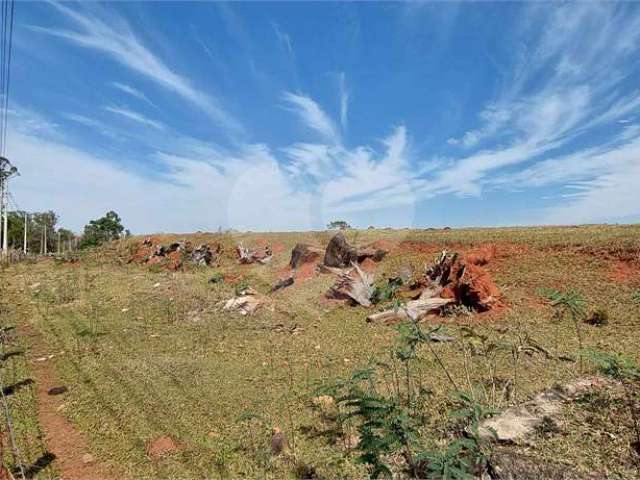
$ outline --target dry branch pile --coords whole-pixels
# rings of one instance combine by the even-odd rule
[[[178,242],[174,242],[166,246],[158,243],[149,236],[139,245],[137,250],[128,261],[132,262],[150,265],[158,265],[170,270],[176,270],[180,269],[185,261],[197,266],[206,266],[214,263],[222,252],[221,246],[218,243],[213,250],[209,244],[201,244],[194,250],[189,242],[185,240]]]
[[[252,250],[246,247],[240,242],[236,247],[236,251],[238,262],[241,264],[249,264],[256,263],[266,264],[270,262],[272,258],[272,252],[271,247],[267,245],[263,248]]]
[[[391,322],[405,319],[420,320],[430,313],[439,311],[443,307],[450,304],[461,305],[480,311],[486,311],[500,304],[500,292],[488,272],[476,263],[486,264],[489,260],[486,255],[463,258],[456,253],[450,253],[443,251],[432,266],[428,268],[424,276],[420,281],[419,298],[409,301],[400,307],[369,315],[366,320],[370,322],[380,321]]]

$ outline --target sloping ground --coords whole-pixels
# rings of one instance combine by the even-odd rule
[[[325,477],[361,478],[367,472],[348,450],[338,448],[322,432],[323,420],[308,406],[318,383],[328,383],[364,364],[373,356],[386,361],[397,334],[392,326],[365,323],[366,315],[386,306],[356,307],[324,298],[335,276],[306,272],[305,279],[274,293],[268,293],[289,265],[291,249],[299,242],[323,247],[329,242],[330,232],[295,234],[202,234],[158,236],[160,243],[187,239],[193,244],[214,243],[223,245],[219,265],[174,272],[148,266],[125,263],[138,246],[111,245],[73,265],[49,261],[11,267],[6,293],[16,307],[10,320],[17,324],[28,322],[40,331],[51,351],[56,351],[56,377],[69,388],[62,413],[88,440],[95,462],[118,467],[125,476],[264,476],[293,477],[303,471]],[[495,349],[495,345],[537,345],[566,356],[575,356],[578,346],[572,323],[557,323],[543,293],[544,288],[577,289],[584,297],[590,311],[600,307],[609,313],[609,324],[599,327],[583,325],[584,345],[606,351],[619,352],[639,361],[640,307],[633,296],[640,288],[640,227],[580,227],[564,229],[526,229],[346,232],[350,243],[374,243],[391,251],[383,260],[370,266],[378,282],[407,270],[423,271],[443,249],[467,254],[492,253],[485,266],[503,295],[505,308],[485,313],[454,311],[427,319],[430,324],[442,323],[455,341],[433,345],[455,382],[500,410],[531,398],[557,382],[568,382],[578,376],[576,362],[555,360],[536,352],[519,355],[516,363],[510,349]],[[633,428],[627,412],[612,397],[608,416],[596,432],[586,427],[591,401],[569,407],[561,435],[540,435],[530,447],[511,447],[506,458],[514,465],[523,457],[529,465],[544,462],[550,471],[560,471],[570,458],[572,479],[597,474],[633,478],[636,472],[628,446],[633,440]],[[424,351],[414,375],[431,394],[424,406],[424,435],[429,441],[438,442],[450,422],[445,413],[451,408],[451,387],[444,373]],[[235,294],[236,287],[249,285],[270,300],[250,318],[222,311],[221,305]],[[270,246],[274,256],[269,264],[238,265],[233,247],[240,241],[249,248]],[[277,426],[288,438],[289,454],[275,457],[270,453],[271,433]],[[166,435],[181,447],[158,456],[149,455],[149,446]],[[626,265],[624,278],[614,279],[620,261]],[[626,452],[622,460],[610,452]],[[210,282],[217,273],[224,281]],[[585,374],[594,370],[587,361]]]

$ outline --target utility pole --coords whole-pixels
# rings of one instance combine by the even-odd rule
[[[47,227],[46,218],[44,221],[44,228],[43,232],[44,244],[43,246],[44,250],[44,255],[47,255]]]
[[[8,206],[7,202],[8,186],[8,180],[13,177],[19,175],[17,168],[11,164],[9,160],[3,156],[0,156],[0,204],[2,216],[2,228],[3,232],[2,239],[2,252],[5,257],[8,253]]]
[[[57,233],[57,254],[60,255],[61,251],[60,247],[60,243],[61,235],[59,230]]]
[[[24,219],[24,232],[23,249],[23,253],[27,255],[27,238],[28,218],[28,214],[25,210]]]

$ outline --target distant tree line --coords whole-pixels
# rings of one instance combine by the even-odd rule
[[[9,248],[18,249],[22,249],[24,244],[24,238],[25,216],[26,214],[27,236],[27,248],[29,252],[36,253],[44,253],[46,244],[46,252],[52,252],[57,251],[59,241],[61,250],[65,250],[72,247],[76,240],[76,236],[72,231],[62,228],[57,228],[58,216],[54,211],[36,212],[13,211],[8,213],[7,238]]]
[[[58,249],[62,252],[79,248],[85,248],[99,245],[105,242],[121,238],[131,234],[123,226],[120,218],[116,212],[110,211],[100,218],[89,222],[85,227],[82,235],[76,235],[70,230],[56,226],[59,220],[58,216],[54,211],[36,212],[27,212],[20,210],[8,213],[7,237],[9,249],[22,250],[24,245],[24,231],[26,218],[27,236],[27,250],[31,253],[56,253]]]
[[[327,225],[328,230],[329,229],[339,229],[341,230],[346,229],[350,229],[351,227],[346,221],[342,220],[333,220],[335,221],[330,221]]]

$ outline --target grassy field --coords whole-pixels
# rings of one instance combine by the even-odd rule
[[[83,254],[78,263],[49,259],[9,266],[2,273],[2,325],[30,326],[42,333],[61,383],[67,386],[62,413],[89,438],[94,457],[124,477],[285,477],[360,478],[369,474],[366,466],[356,460],[357,454],[332,437],[330,421],[310,405],[320,385],[330,385],[373,360],[381,362],[381,385],[392,383],[400,363],[392,353],[399,335],[395,327],[364,322],[369,310],[328,300],[323,295],[334,280],[329,274],[310,278],[269,296],[269,302],[250,318],[222,311],[219,303],[233,296],[235,286],[243,281],[264,294],[282,273],[297,241],[325,246],[330,232],[164,235],[163,240],[188,238],[195,246],[201,241],[219,241],[225,249],[219,266],[172,272],[127,262],[138,238]],[[486,266],[504,295],[505,308],[481,314],[459,311],[429,320],[429,326],[443,324],[443,332],[456,338],[457,342],[420,345],[410,373],[410,384],[420,387],[419,419],[420,442],[432,450],[444,447],[456,422],[448,414],[455,407],[453,382],[479,403],[499,410],[532,397],[539,390],[595,372],[593,362],[564,361],[537,354],[525,355],[513,347],[536,344],[559,355],[578,358],[579,346],[574,323],[558,319],[545,297],[546,289],[575,290],[584,298],[588,315],[600,308],[609,315],[608,325],[594,326],[580,322],[583,346],[640,360],[640,226],[586,226],[582,227],[443,230],[383,230],[349,231],[346,236],[354,243],[385,240],[394,249],[377,267],[376,279],[394,275],[406,265],[421,271],[443,249],[465,252],[486,244],[496,245],[496,257]],[[507,447],[509,453],[580,475],[638,478],[637,457],[630,445],[634,440],[633,419],[620,396],[606,391],[566,407],[565,420],[554,434],[540,433],[531,445]],[[31,461],[42,453],[35,416],[34,386],[8,398],[18,417],[20,440]],[[232,247],[240,240],[249,245],[265,241],[273,246],[274,260],[270,265],[236,265]],[[29,376],[29,339],[16,334],[14,340],[27,354],[3,362],[4,385]],[[179,452],[156,459],[148,458],[147,443],[167,434],[181,445]],[[289,454],[273,457],[269,448],[272,429],[277,426],[287,435]],[[226,280],[216,284],[207,281],[218,271]],[[388,459],[393,470],[401,471],[400,458]],[[55,475],[54,468],[43,470],[44,479]]]

